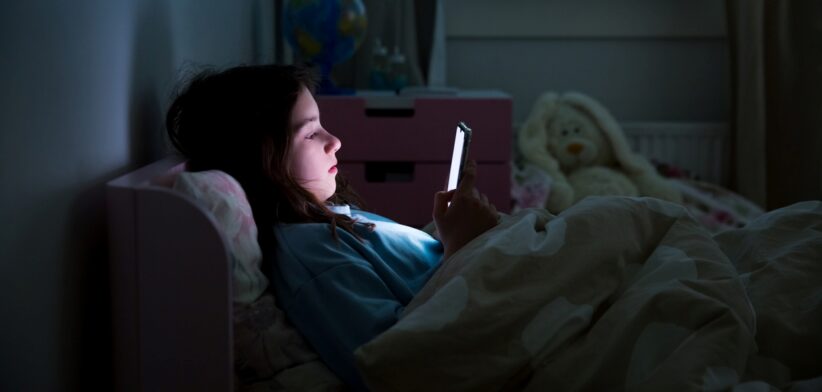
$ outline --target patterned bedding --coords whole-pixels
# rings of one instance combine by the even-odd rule
[[[817,358],[822,351],[822,202],[805,202],[761,215],[745,227],[712,234],[683,207],[649,198],[600,197],[584,199],[556,217],[541,209],[525,209],[504,218],[500,225],[469,243],[443,265],[406,310],[400,322],[355,352],[360,370],[374,391],[616,390],[768,390],[772,388],[822,390],[822,363]]]
[[[762,208],[744,197],[730,190],[718,185],[699,180],[683,170],[667,164],[656,163],[661,175],[667,177],[675,189],[681,193],[683,198],[683,204],[696,219],[707,229],[713,233],[717,233],[727,229],[740,228],[765,212]],[[529,164],[523,164],[522,168],[514,166],[512,172],[512,186],[511,193],[513,204],[513,212],[526,208],[538,208],[544,206],[549,197],[553,180],[550,175],[537,167]]]

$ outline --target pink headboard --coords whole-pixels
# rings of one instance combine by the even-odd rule
[[[110,181],[107,185],[107,204],[111,253],[111,275],[114,337],[115,391],[183,391],[190,390],[231,391],[233,386],[232,309],[230,262],[227,243],[210,214],[187,197],[170,189],[175,175],[185,169],[184,159],[177,157],[169,157]]]

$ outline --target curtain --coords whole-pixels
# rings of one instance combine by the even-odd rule
[[[732,187],[740,193],[768,209],[773,209],[803,200],[822,199],[822,2],[815,0],[726,0],[731,63],[732,112],[731,116],[732,142]]]

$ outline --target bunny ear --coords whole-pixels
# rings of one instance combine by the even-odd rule
[[[647,166],[641,157],[633,153],[621,127],[618,123],[606,108],[593,99],[586,95],[578,92],[569,92],[563,95],[563,99],[570,104],[576,107],[593,119],[603,131],[611,145],[615,158],[624,169],[629,172],[639,172],[647,170]]]
[[[559,95],[553,92],[546,92],[540,96],[534,105],[530,114],[518,132],[518,146],[525,160],[530,162],[542,169],[552,176],[555,181],[565,181],[565,177],[560,170],[558,162],[556,160],[546,148],[547,138],[545,127],[549,119],[556,113]]]

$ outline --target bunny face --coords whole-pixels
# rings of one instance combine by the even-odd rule
[[[614,163],[614,159],[612,149],[608,140],[593,119],[569,105],[562,105],[552,117],[548,119],[545,126],[547,151],[556,158],[563,170],[569,172],[581,167],[585,167],[597,165],[610,165]]]

